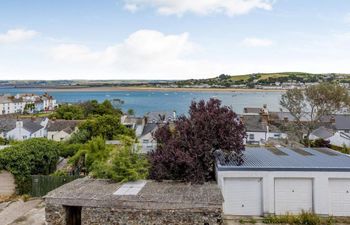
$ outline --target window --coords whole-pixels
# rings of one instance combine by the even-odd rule
[[[149,143],[149,140],[145,139],[143,139],[143,143],[145,144]]]
[[[254,134],[249,134],[249,138],[250,140],[254,140],[255,139]]]
[[[281,137],[281,134],[274,134],[274,137],[277,138]]]

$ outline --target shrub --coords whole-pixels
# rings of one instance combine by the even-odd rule
[[[17,143],[10,147],[0,151],[0,170],[6,170],[10,172],[15,176],[17,187],[17,191],[21,194],[29,193],[31,186],[31,182],[30,175],[35,175],[39,174],[43,175],[47,175],[55,171],[56,167],[59,157],[59,153],[63,147],[60,143],[45,139],[46,138],[36,138]]]
[[[182,116],[176,121],[174,125],[169,124],[159,127],[154,136],[158,144],[156,150],[150,153],[150,160],[151,164],[150,177],[157,180],[167,179],[176,180],[182,180],[197,183],[201,183],[215,178],[215,161],[213,153],[215,150],[220,149],[228,155],[235,153],[238,165],[243,162],[243,154],[244,148],[243,141],[246,135],[244,126],[235,113],[229,107],[221,106],[221,101],[216,99],[211,99],[208,101],[192,102],[189,112],[189,117]]]

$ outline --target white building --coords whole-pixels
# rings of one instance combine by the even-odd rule
[[[49,140],[60,141],[64,141],[69,139],[72,135],[74,133],[78,130],[78,126],[80,122],[81,121],[73,120],[51,120],[48,122],[47,129],[47,137]]]
[[[289,213],[294,214],[300,213],[302,210],[312,212],[319,215],[350,216],[350,156],[328,149],[323,148],[313,149],[308,148],[298,149],[274,148],[247,148],[244,154],[244,161],[242,165],[238,165],[232,160],[225,160],[223,154],[217,153],[217,180],[222,192],[224,199],[223,210],[225,215],[241,215],[258,216],[272,214],[280,215]]]
[[[7,139],[12,140],[20,140],[18,141],[25,140],[31,138],[42,138],[47,136],[47,134],[46,127],[48,122],[48,118],[44,118],[40,119],[25,119],[21,120],[9,119],[0,120],[0,136]]]
[[[245,126],[247,134],[247,136],[246,140],[244,140],[246,144],[257,144],[261,145],[265,143],[270,139],[283,139],[287,138],[287,134],[281,131],[275,126],[271,124],[269,124],[268,117],[265,117],[265,115],[256,115],[252,114],[248,115],[246,114],[242,116],[241,117],[241,121],[242,120]]]

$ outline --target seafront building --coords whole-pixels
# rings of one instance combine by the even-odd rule
[[[45,93],[44,95],[28,94],[6,95],[0,95],[0,115],[16,114],[17,113],[21,114],[26,112],[27,113],[34,113],[44,111],[52,111],[57,107],[57,103],[55,99],[51,96]]]

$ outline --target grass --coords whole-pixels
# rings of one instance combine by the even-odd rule
[[[345,218],[339,217],[340,218],[328,217],[320,217],[314,213],[308,212],[303,211],[300,215],[292,215],[290,214],[278,216],[268,216],[263,219],[262,222],[268,224],[280,224],[301,225],[332,225],[338,223],[346,224],[350,224],[350,222],[349,218]]]
[[[256,224],[257,222],[257,220],[253,218],[248,218],[246,219],[240,219],[239,222],[241,224],[246,224],[244,223],[252,224]]]

